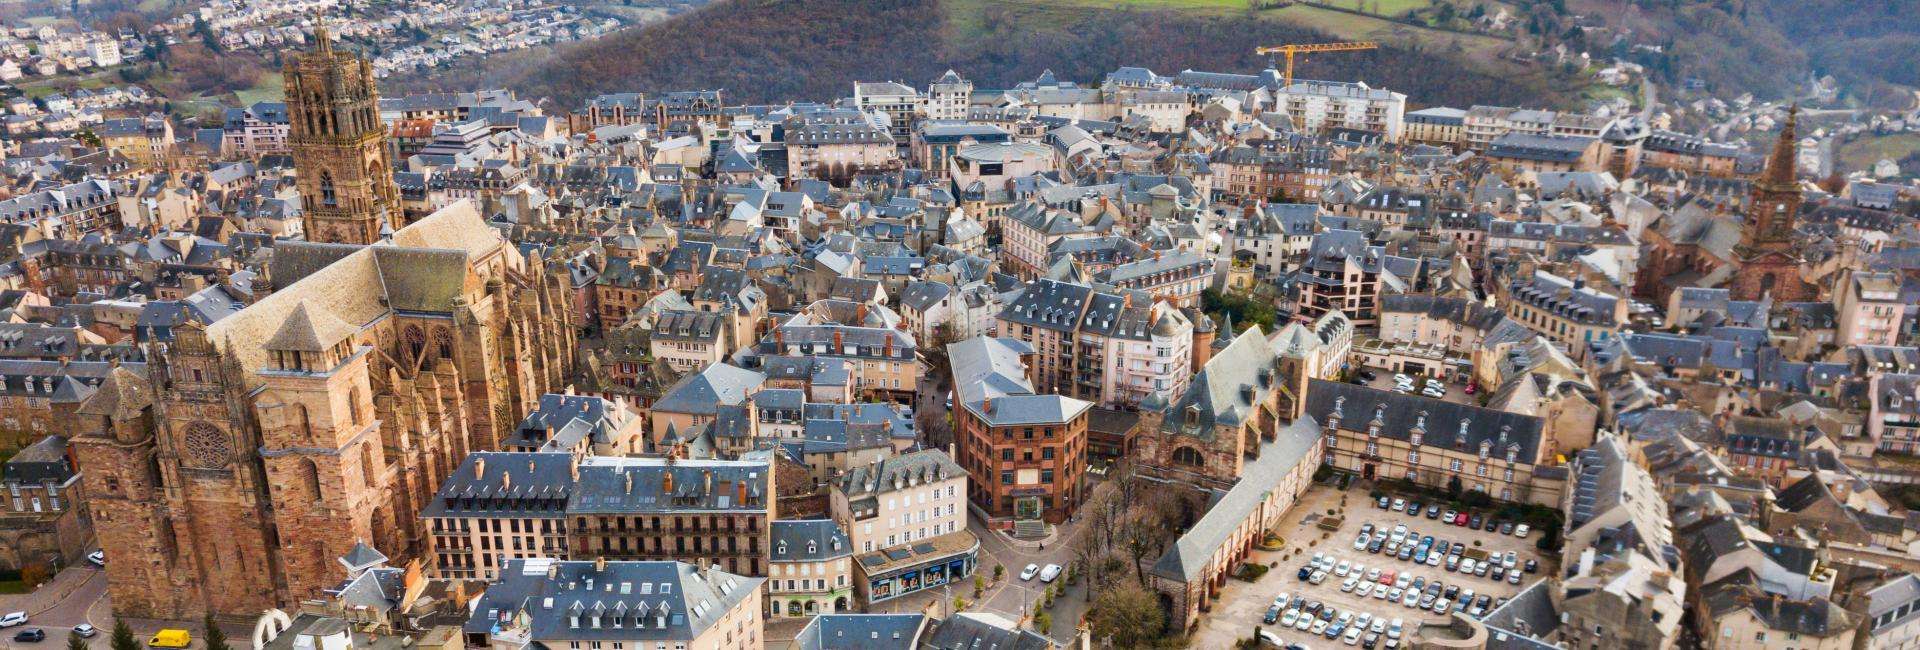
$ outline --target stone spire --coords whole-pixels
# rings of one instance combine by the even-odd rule
[[[1778,186],[1792,185],[1795,181],[1795,171],[1797,167],[1797,137],[1796,132],[1798,107],[1796,103],[1790,108],[1783,128],[1771,152],[1763,178],[1763,182]]]

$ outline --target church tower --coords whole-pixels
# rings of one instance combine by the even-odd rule
[[[1789,110],[1789,115],[1760,178],[1753,183],[1751,197],[1740,243],[1733,251],[1740,271],[1729,282],[1731,297],[1736,300],[1755,300],[1770,294],[1775,301],[1804,301],[1815,296],[1814,288],[1802,280],[1799,273],[1801,259],[1796,249],[1794,222],[1803,199],[1795,177],[1797,153],[1796,138],[1797,107]]]
[[[289,59],[284,68],[287,113],[290,124],[289,145],[296,168],[298,189],[302,197],[303,225],[308,241],[327,243],[370,244],[379,239],[388,219],[398,219],[398,190],[393,181],[378,106],[378,95],[370,63],[351,54],[334,51],[328,32],[323,25],[316,30],[317,48]]]

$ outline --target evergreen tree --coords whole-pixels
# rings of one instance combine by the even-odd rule
[[[111,650],[142,650],[141,644],[124,620],[116,619],[111,635],[109,646]]]
[[[66,650],[90,650],[86,639],[77,634],[69,634],[67,643]]]
[[[227,639],[224,633],[217,624],[212,614],[208,613],[203,619],[204,637],[207,650],[224,650],[227,646]]]

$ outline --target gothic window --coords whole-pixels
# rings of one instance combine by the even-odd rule
[[[188,427],[184,441],[184,451],[183,455],[192,466],[206,468],[217,468],[225,465],[232,452],[230,441],[224,432],[210,424],[204,423],[194,423]]]
[[[409,325],[404,332],[405,351],[408,356],[404,357],[409,360],[417,360],[423,355],[426,344],[425,332],[418,325]]]
[[[1190,447],[1178,447],[1173,454],[1174,463],[1198,467],[1205,464],[1204,459],[1198,451]]]
[[[445,328],[437,328],[434,335],[434,340],[437,350],[438,355],[442,358],[450,359],[453,358],[454,343],[453,338],[449,330]]]
[[[322,171],[319,178],[320,198],[321,205],[329,207],[337,206],[337,197],[334,182],[331,173],[327,171]]]

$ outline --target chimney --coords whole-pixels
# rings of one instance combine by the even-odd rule
[[[633,474],[630,472],[623,472],[624,482],[624,488],[627,493],[631,493],[633,490]]]
[[[664,472],[663,471],[662,485],[663,493],[671,493],[673,490],[673,472],[669,470]]]
[[[747,500],[747,485],[745,481],[739,481],[735,483],[735,500],[736,504],[744,504]]]
[[[606,559],[604,555],[595,558],[594,563],[595,572],[605,572],[606,568]]]
[[[833,353],[839,353],[839,351],[843,349],[843,332],[836,330],[833,337],[834,347]]]
[[[776,328],[774,335],[776,346],[782,350],[784,350],[784,331]]]
[[[711,470],[703,470],[704,492],[710,494],[713,490],[713,475]]]
[[[484,477],[485,461],[485,457],[477,458],[474,464],[474,478],[477,480]]]
[[[982,410],[990,415],[992,412],[992,398],[988,397],[983,400],[983,405]]]
[[[507,471],[503,473],[501,483],[503,491],[511,491],[511,471]]]

